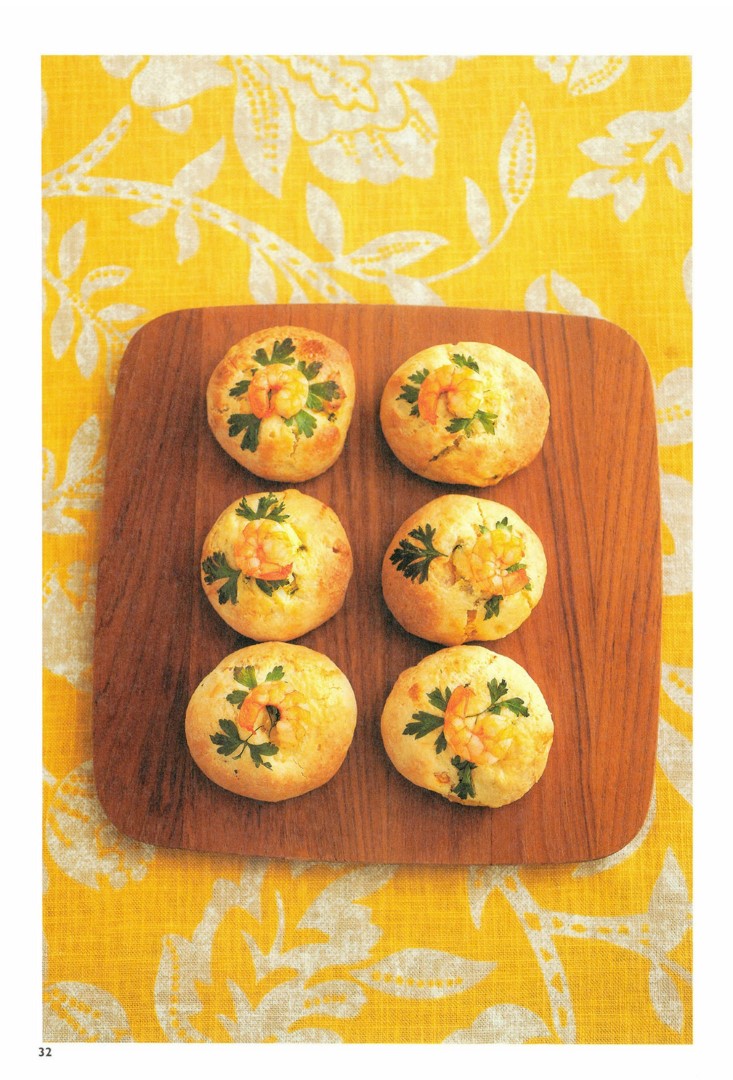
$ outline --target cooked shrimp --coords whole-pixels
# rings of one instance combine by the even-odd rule
[[[419,413],[422,418],[433,424],[437,422],[439,402],[442,396],[450,416],[466,418],[473,415],[482,406],[484,390],[482,379],[471,369],[446,364],[433,371],[425,378],[420,386],[417,402]]]
[[[506,755],[512,743],[511,722],[480,708],[478,696],[469,686],[459,686],[452,692],[445,711],[444,734],[450,750],[463,759],[479,765],[496,763]]]
[[[236,564],[246,577],[250,577],[265,581],[281,581],[288,577],[292,569],[296,545],[288,529],[276,521],[265,518],[249,521],[244,528],[233,549]]]
[[[305,406],[309,391],[308,381],[302,372],[290,365],[275,363],[259,369],[254,375],[249,385],[248,394],[250,405],[255,416],[261,419],[275,415],[288,419],[296,414]]]
[[[270,741],[281,747],[296,745],[303,735],[303,727],[310,715],[305,696],[291,687],[287,682],[280,680],[261,684],[252,689],[241,705],[237,720],[238,726],[248,733],[252,733],[251,742],[255,744]]]
[[[452,560],[457,571],[462,577],[473,583],[487,596],[509,596],[522,590],[528,583],[529,579],[524,567],[509,571],[510,567],[520,563],[525,553],[522,534],[503,526],[499,526],[478,536],[472,548],[460,547],[453,552]]]

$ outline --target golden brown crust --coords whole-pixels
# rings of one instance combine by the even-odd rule
[[[400,675],[386,702],[381,721],[382,736],[386,751],[395,768],[412,783],[438,793],[450,801],[469,806],[498,807],[517,800],[537,782],[545,768],[553,737],[553,721],[541,691],[523,668],[512,660],[478,646],[458,646],[436,652]],[[529,715],[519,715],[505,707],[490,718],[500,733],[500,761],[478,763],[474,769],[464,768],[464,775],[469,774],[475,794],[461,798],[457,792],[461,774],[452,759],[469,760],[457,752],[461,748],[446,742],[445,748],[436,747],[436,739],[446,734],[446,725],[438,726],[420,738],[404,733],[405,727],[414,721],[414,714],[421,711],[441,717],[446,711],[426,696],[437,689],[442,693],[468,686],[476,695],[472,709],[485,709],[492,701],[488,683],[493,680],[498,687],[504,679],[507,689],[499,700],[519,699]]]
[[[250,335],[232,346],[211,375],[207,392],[208,421],[214,436],[227,453],[256,476],[278,481],[302,481],[321,474],[335,462],[342,450],[353,412],[355,387],[353,367],[348,353],[343,346],[317,331],[293,326],[280,326],[264,329]],[[240,384],[268,370],[252,359],[259,348],[272,358],[275,342],[283,343],[289,337],[296,350],[285,360],[307,390],[308,380],[299,378],[296,365],[302,361],[304,367],[315,364],[322,365],[310,379],[310,385],[337,382],[339,395],[324,401],[324,410],[303,406],[315,428],[311,436],[300,433],[296,422],[286,423],[286,419],[277,413],[259,419],[255,449],[241,447],[247,429],[230,436],[229,418],[237,415],[254,414],[249,390],[233,397],[231,391]]]
[[[549,424],[549,401],[544,387],[536,373],[527,363],[494,345],[474,342],[460,342],[455,345],[444,344],[425,349],[402,364],[387,381],[381,401],[380,417],[385,438],[395,454],[408,468],[420,475],[439,482],[477,486],[491,486],[530,463],[540,450]],[[457,417],[448,410],[445,397],[440,399],[434,423],[421,415],[413,415],[413,405],[401,397],[405,385],[410,385],[410,376],[426,371],[431,374],[445,367],[458,371],[451,359],[455,354],[473,359],[479,369],[476,374],[483,399],[472,404],[495,418],[493,435],[477,420],[470,425],[469,434],[445,430]]]
[[[542,597],[546,576],[547,566],[542,543],[534,532],[511,508],[499,503],[466,495],[452,494],[439,497],[416,511],[398,529],[385,554],[382,567],[382,584],[385,601],[397,621],[411,634],[447,645],[455,645],[470,641],[491,641],[504,637],[524,622]],[[487,605],[494,593],[482,580],[468,574],[462,553],[471,553],[480,537],[491,539],[491,532],[504,517],[512,528],[512,535],[520,541],[524,554],[519,558],[530,585]],[[428,526],[435,530],[431,545],[442,555],[429,562],[426,581],[406,577],[392,558],[403,540],[423,549],[422,543],[408,534]]]
[[[284,504],[278,521],[269,518],[270,537],[255,533],[267,518],[252,522],[237,513],[243,500],[236,500],[224,510],[212,527],[203,545],[200,567],[202,586],[215,611],[238,632],[257,641],[288,640],[301,636],[332,617],[342,606],[353,569],[353,558],[348,538],[336,513],[320,501],[295,489],[275,493],[261,492],[245,496],[247,508],[256,513],[262,499]],[[273,571],[274,577],[256,579],[255,572],[268,572],[261,562],[259,568],[244,562],[241,545],[247,536],[253,539],[248,549],[256,555],[282,557],[283,572]],[[220,602],[221,591],[227,580],[225,576],[215,577],[210,573],[211,559],[216,559],[221,552],[230,568],[241,571],[236,582],[236,598]],[[287,580],[287,586],[274,588],[273,581]]]
[[[246,647],[226,657],[197,687],[186,710],[185,731],[189,749],[198,766],[214,783],[237,794],[264,801],[279,801],[301,795],[328,782],[340,767],[352,741],[357,715],[355,696],[346,675],[325,655],[304,647],[277,641]],[[258,730],[253,736],[241,717],[246,699],[254,690],[242,680],[244,668],[252,668],[259,693],[273,696],[281,719],[270,728],[271,719],[264,717],[268,730]],[[277,752],[259,755],[235,740],[227,742],[227,726],[233,724],[240,740],[249,737],[254,746],[277,746]],[[278,727],[289,721],[291,733],[278,737]],[[293,708],[288,705],[289,700],[296,700],[297,721],[292,721]],[[245,697],[243,702],[227,700],[232,693]],[[267,675],[281,676],[268,682]]]

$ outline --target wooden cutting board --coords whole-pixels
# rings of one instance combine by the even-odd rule
[[[655,762],[660,656],[661,588],[660,510],[654,398],[649,370],[640,348],[624,330],[603,320],[551,314],[423,307],[332,305],[300,306],[275,305],[188,310],[170,313],[144,326],[131,340],[122,363],[113,414],[102,520],[94,656],[94,771],[99,798],[112,823],[129,836],[162,847],[335,861],[465,864],[543,864],[600,858],[618,850],[638,833],[649,807]],[[204,537],[223,507],[246,494],[289,486],[264,482],[240,467],[217,445],[206,424],[205,391],[211,371],[232,344],[258,328],[288,324],[319,330],[347,346],[357,374],[357,405],[344,453],[328,473],[297,486],[336,509],[352,542],[355,570],[344,607],[336,617],[298,641],[330,656],[352,681],[360,710],[355,738],[343,767],[325,787],[281,804],[257,803],[221,790],[202,775],[188,754],[184,733],[185,706],[199,681],[225,656],[248,643],[223,622],[203,594],[197,569]],[[544,777],[522,800],[496,811],[450,803],[410,784],[393,769],[382,748],[378,724],[384,702],[399,673],[440,647],[410,636],[393,620],[381,597],[380,566],[386,547],[407,515],[449,489],[490,497],[513,508],[541,536],[549,563],[545,595],[527,623],[492,647],[523,665],[544,693],[555,722],[555,738]],[[395,459],[381,435],[377,409],[384,383],[393,369],[425,346],[471,340],[492,342],[520,356],[538,371],[551,400],[551,424],[541,453],[530,466],[491,489],[453,489],[416,477]]]

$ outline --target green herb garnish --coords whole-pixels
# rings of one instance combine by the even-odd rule
[[[259,364],[263,366],[268,366],[277,363],[291,364],[294,363],[295,346],[290,338],[285,338],[283,342],[275,341],[273,347],[271,356],[268,356],[264,348],[259,348],[252,357]]]
[[[250,507],[245,496],[234,512],[248,520],[269,519],[282,523],[290,516],[285,512],[285,505],[283,500],[279,500],[277,495],[269,493],[260,497],[255,510]]]
[[[237,593],[238,581],[241,574],[241,570],[231,567],[228,563],[224,552],[218,551],[207,557],[202,563],[202,568],[206,585],[222,579],[226,579],[224,583],[218,590],[218,602],[223,605],[228,602],[237,604]]]
[[[499,615],[500,607],[503,597],[499,595],[490,597],[484,604],[484,619],[486,620]]]
[[[437,550],[432,543],[436,531],[430,524],[426,524],[424,529],[421,525],[407,534],[414,538],[422,547],[406,539],[400,540],[398,547],[391,553],[390,560],[405,577],[422,583],[427,580],[430,563],[437,557],[446,557],[443,553]]]
[[[514,715],[528,717],[529,711],[524,704],[524,700],[518,697],[502,700],[508,691],[507,682],[503,679],[498,684],[495,678],[486,684],[490,692],[491,704],[487,711],[493,714],[499,714],[504,707],[508,708]]]
[[[398,396],[396,400],[404,400],[409,404],[413,406],[409,415],[419,415],[419,410],[417,404],[419,393],[419,388],[422,383],[429,374],[428,369],[423,369],[408,376],[408,384],[401,386],[402,393]]]
[[[240,445],[242,449],[254,452],[257,448],[259,437],[260,419],[252,413],[231,414],[228,418],[228,433],[230,437],[236,437],[244,431],[243,438]]]
[[[475,372],[479,372],[479,367],[476,361],[471,356],[467,357],[462,354],[453,354],[451,359],[454,364],[459,367],[469,368]]]
[[[477,766],[475,763],[464,760],[458,756],[454,756],[451,760],[451,764],[456,768],[458,775],[458,783],[450,789],[452,793],[456,794],[460,799],[464,800],[469,797],[475,797],[476,794],[471,773]]]
[[[295,427],[298,434],[309,438],[313,436],[317,425],[316,419],[309,413],[302,409],[292,417],[285,419],[284,422],[288,427]]]

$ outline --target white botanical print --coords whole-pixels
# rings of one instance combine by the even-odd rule
[[[669,112],[635,111],[624,114],[607,125],[608,136],[593,137],[580,144],[579,149],[599,167],[578,177],[571,186],[568,197],[593,199],[612,196],[615,215],[624,223],[641,206],[646,192],[647,174],[662,159],[669,181],[682,193],[689,194],[691,190],[691,103],[689,99],[676,110]]]
[[[331,258],[318,261],[263,226],[202,197],[201,193],[215,182],[223,163],[227,143],[222,139],[182,167],[168,184],[93,175],[93,170],[125,137],[133,120],[129,107],[123,108],[97,138],[79,154],[44,177],[44,198],[104,197],[144,204],[129,217],[137,226],[154,227],[172,218],[180,263],[197,254],[201,241],[201,223],[223,230],[248,245],[250,257],[249,288],[256,302],[276,302],[282,285],[287,286],[289,303],[310,301],[353,302],[357,299],[342,284],[343,275],[383,285],[398,304],[442,304],[432,285],[478,264],[500,243],[533,187],[536,165],[536,146],[532,120],[525,103],[520,104],[502,140],[497,162],[498,184],[505,212],[500,228],[492,230],[488,200],[476,181],[465,177],[465,209],[468,225],[478,247],[474,254],[461,263],[422,277],[404,274],[403,269],[449,243],[444,236],[415,230],[399,230],[369,239],[352,252],[343,252],[344,229],[340,211],[333,197],[313,184],[308,186],[306,209],[310,227]]]
[[[551,1033],[544,1021],[530,1009],[512,1004],[502,1004],[489,1007],[481,1013],[468,1028],[456,1030],[444,1039],[444,1043],[492,1044],[496,1043],[521,1044],[537,1039],[547,1042],[552,1040]]]
[[[682,476],[661,470],[660,477],[661,511],[663,523],[673,544],[673,552],[663,554],[663,591],[665,595],[679,595],[691,592],[692,588],[692,484]]]
[[[567,82],[567,91],[574,96],[586,95],[604,90],[618,80],[625,71],[629,62],[629,56],[581,56],[559,55],[557,56],[535,56],[534,61],[538,70],[547,73],[554,84],[561,84]]]
[[[469,905],[474,923],[479,929],[485,903],[492,891],[498,889],[520,921],[539,963],[551,1005],[554,1033],[561,1042],[575,1042],[575,1019],[572,999],[564,969],[555,945],[557,937],[602,941],[640,956],[649,962],[649,995],[651,1004],[659,1020],[677,1033],[681,1032],[684,1021],[682,1001],[675,980],[688,984],[692,974],[669,956],[690,930],[691,904],[686,881],[673,852],[669,848],[660,873],[651,890],[646,911],[642,913],[610,916],[589,916],[546,909],[538,905],[522,881],[518,867],[469,868],[467,881]]]
[[[244,165],[254,180],[272,194],[281,197],[283,181],[295,134],[307,144],[312,163],[327,177],[343,182],[390,183],[402,176],[425,178],[432,175],[439,128],[431,105],[412,83],[442,81],[453,72],[456,60],[449,57],[324,56],[204,56],[102,57],[102,65],[112,77],[131,78],[131,96],[136,105],[150,109],[155,120],[170,132],[187,132],[194,118],[193,99],[207,90],[224,87],[231,89],[233,138]]]
[[[50,325],[50,339],[51,353],[56,360],[62,359],[73,344],[75,361],[82,376],[89,379],[102,359],[108,387],[111,392],[116,378],[116,369],[135,327],[126,324],[138,324],[147,311],[141,306],[124,303],[111,303],[95,309],[91,302],[100,291],[118,287],[124,284],[133,271],[127,267],[108,265],[88,270],[76,284],[72,284],[82,264],[87,238],[86,220],[79,220],[64,233],[60,240],[56,258],[57,273],[50,267],[49,246],[51,227],[48,215],[43,213],[44,262],[43,266],[44,308],[46,304],[46,285],[57,294],[58,304]]]
[[[42,594],[43,604],[43,666],[54,674],[65,678],[78,691],[89,692],[91,687],[94,617],[94,606],[96,591],[96,568],[81,562],[74,562],[65,571],[59,566],[44,574]]]
[[[83,885],[98,890],[104,880],[118,890],[129,883],[142,880],[155,853],[154,847],[124,837],[107,818],[97,798],[91,761],[79,765],[57,784],[48,773],[45,778],[47,783],[55,784],[45,815],[44,830],[47,849],[54,862],[67,876]]]
[[[688,303],[692,306],[693,284],[693,254],[691,248],[688,252],[683,263],[682,270],[683,286]]]
[[[61,1042],[97,1042],[112,1043],[133,1041],[127,1017],[121,1005],[111,994],[97,986],[73,981],[64,981],[46,985],[43,992],[43,1040],[48,1043]]]
[[[550,270],[549,274],[543,274],[530,283],[525,293],[524,301],[526,310],[544,312],[555,311],[584,316],[601,318],[602,314],[597,304],[591,299],[585,296],[577,285],[554,270]]]
[[[86,533],[85,526],[75,517],[70,515],[77,511],[91,512],[97,510],[101,500],[106,459],[100,452],[100,424],[96,415],[92,415],[82,423],[73,435],[69,449],[64,479],[57,483],[55,455],[44,447],[43,456],[43,532],[60,535]]]
[[[658,437],[660,445],[680,445],[692,442],[692,368],[684,366],[676,369],[666,375],[656,389],[656,401]]]
[[[492,972],[497,966],[495,962],[476,961],[440,950],[409,948],[392,954],[368,968],[351,971],[352,976],[364,984],[395,997],[417,1000],[438,999],[468,990]]]

